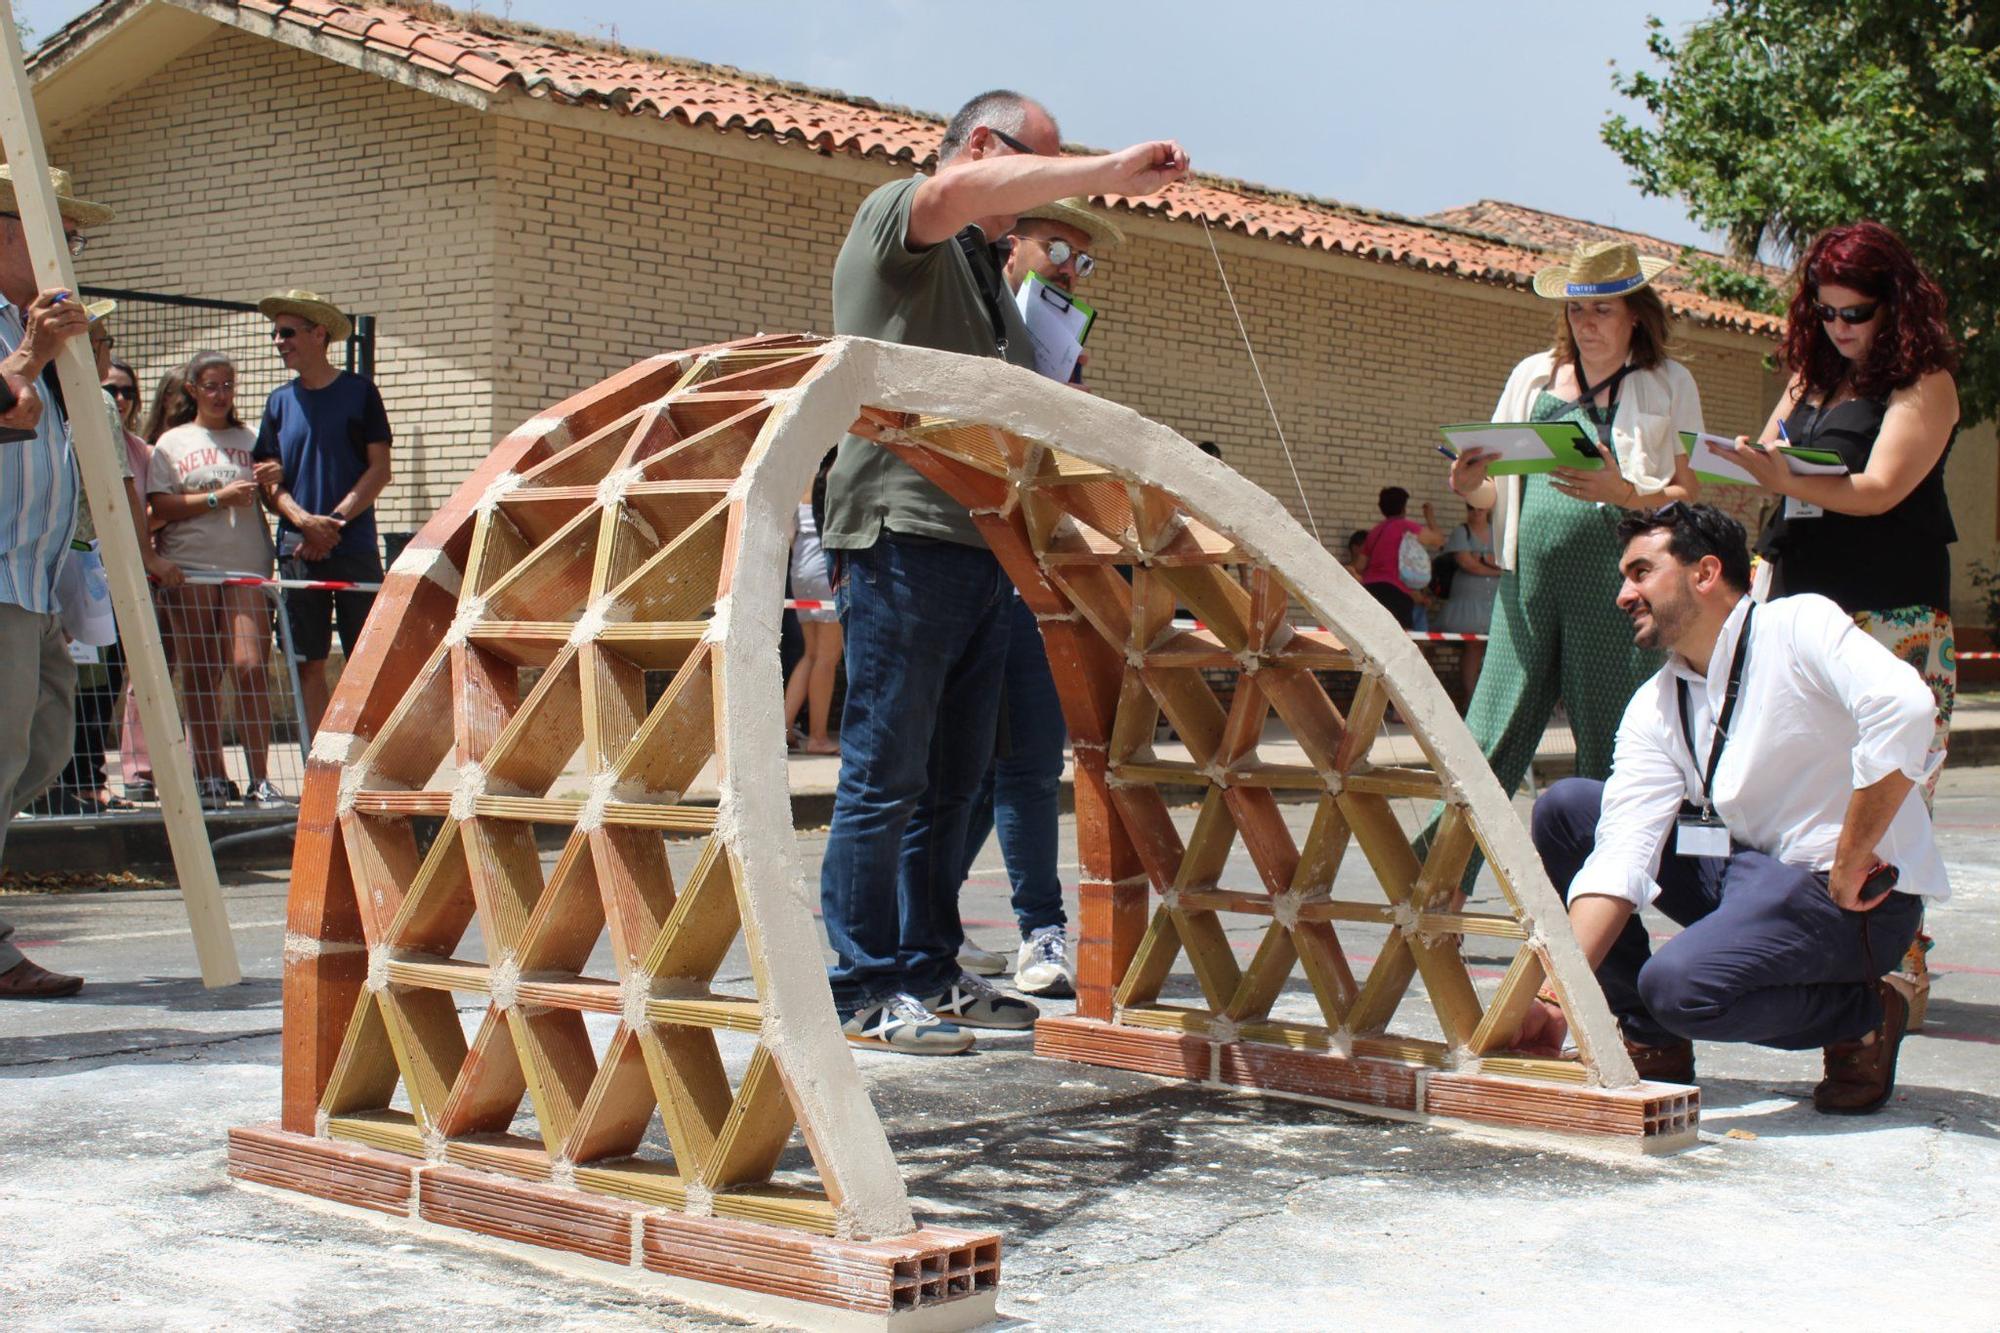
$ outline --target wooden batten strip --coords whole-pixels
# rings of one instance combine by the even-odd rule
[[[716,1190],[768,1180],[798,1123],[776,1063],[768,1048],[760,1044],[754,1053],[713,1150],[701,1167],[702,1180]]]
[[[498,1133],[507,1130],[526,1093],[526,1083],[507,1015],[500,1010],[488,1008],[438,1121],[438,1131],[448,1139],[475,1133]]]
[[[609,1044],[570,1134],[561,1144],[561,1156],[575,1163],[627,1157],[638,1150],[656,1107],[642,1048],[637,1034],[621,1025]]]
[[[343,1116],[358,1112],[387,1109],[399,1079],[398,1062],[376,994],[363,990],[350,1019],[327,1086],[318,1108],[329,1115]]]

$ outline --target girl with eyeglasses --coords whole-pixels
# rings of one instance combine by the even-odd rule
[[[1757,545],[1770,570],[1769,597],[1812,591],[1833,599],[1868,633],[1921,673],[1938,703],[1926,800],[1933,796],[1946,749],[1956,684],[1948,547],[1957,537],[1945,486],[1945,465],[1961,419],[1956,386],[1957,346],[1947,324],[1945,295],[1895,232],[1871,220],[1828,229],[1810,244],[1800,265],[1781,356],[1791,376],[1756,445],[1740,438],[1737,458],[1779,500]],[[1847,475],[1795,475],[1770,446],[1784,443],[1836,453],[1848,469]],[[1899,976],[1910,1002],[1912,1030],[1921,1024],[1929,980],[1923,957],[1931,941],[1920,934]]]

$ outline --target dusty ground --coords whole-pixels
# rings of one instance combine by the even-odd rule
[[[1736,1047],[1702,1047],[1703,1146],[1673,1159],[1641,1162],[1541,1150],[1032,1058],[1026,1036],[983,1041],[978,1056],[943,1062],[861,1057],[921,1216],[999,1229],[1006,1243],[1001,1308],[1023,1328],[1157,1329],[1164,1323],[1268,1328],[1571,1325],[1659,1328],[1896,1324],[1993,1328],[2000,1313],[2000,767],[1948,772],[1937,813],[1959,896],[1933,919],[1940,975],[1929,1030],[1905,1045],[1900,1096],[1880,1115],[1855,1121],[1821,1118],[1803,1101],[1817,1075],[1817,1058]],[[227,891],[248,981],[223,993],[199,988],[176,899],[161,891],[5,899],[0,908],[38,961],[92,978],[75,1001],[0,1006],[0,1303],[10,1328],[705,1328],[732,1321],[455,1245],[429,1243],[231,1187],[223,1172],[225,1128],[272,1118],[277,1107],[282,874],[238,875]],[[1009,939],[1004,879],[991,852],[965,906],[989,945]],[[1340,889],[1359,898],[1376,892],[1355,867]],[[725,986],[748,984],[740,957],[725,967]],[[1352,933],[1354,952],[1373,953],[1366,931]]]

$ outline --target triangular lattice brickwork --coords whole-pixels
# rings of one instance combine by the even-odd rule
[[[874,1312],[953,1302],[968,1321],[990,1306],[998,1241],[914,1223],[888,1145],[836,1026],[786,794],[775,638],[791,510],[820,454],[849,429],[877,440],[965,504],[1039,619],[1075,746],[1082,915],[1077,1016],[1043,1020],[1036,1045],[1045,1054],[1432,1115],[1662,1144],[1691,1135],[1693,1091],[1638,1084],[1524,833],[1427,667],[1389,618],[1270,498],[1175,435],[1122,409],[995,363],[851,340],[772,337],[645,361],[511,434],[397,561],[316,740],[299,825],[287,947],[284,1125],[237,1132],[231,1168],[242,1177],[670,1273]],[[1583,1058],[1569,1063],[1506,1055],[1526,1003],[1546,983],[1566,997]],[[1499,874],[1507,911],[1467,912],[1455,889],[1475,845]],[[1391,702],[1411,724],[1421,763],[1373,765],[1368,756]],[[1512,950],[1504,980],[1482,996],[1460,950],[1466,935]],[[1343,900],[1331,890],[1353,848],[1382,887],[1379,901]],[[1391,804],[1442,804],[1438,833],[1421,852]],[[750,959],[752,994],[716,994],[716,971],[740,939]],[[1438,1036],[1392,1032],[1420,985]],[[1388,933],[1371,962],[1355,957],[1340,932],[1360,924]],[[1261,922],[1261,943],[1241,960],[1224,932],[1229,917]],[[1296,978],[1312,997],[1316,1022],[1272,1013]],[[1259,752],[1276,718],[1305,758],[1283,763]],[[1321,682],[1334,669],[1361,672],[1360,691],[1340,709]],[[1204,794],[1186,837],[1168,809],[1166,790]],[[688,803],[688,787],[713,762],[720,807]],[[1167,977],[1183,966],[1200,1004],[1166,1002]],[[1280,797],[1310,803],[1308,831],[1295,839]],[[1256,882],[1225,883],[1225,863],[1240,845]],[[1154,748],[1163,718],[1188,756]]]

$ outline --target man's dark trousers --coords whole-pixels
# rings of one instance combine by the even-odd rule
[[[987,548],[893,536],[885,532],[872,548],[844,552],[844,577],[836,595],[846,639],[847,692],[841,720],[842,761],[832,824],[822,862],[822,912],[837,960],[829,975],[836,1005],[844,1017],[899,990],[924,998],[956,981],[963,930],[956,905],[964,861],[964,838],[973,799],[991,763],[1010,620],[1011,582]]]
[[[1662,856],[1656,908],[1686,928],[1654,953],[1639,914],[1634,913],[1596,973],[1628,1039],[1657,1046],[1679,1039],[1753,1043],[1783,1049],[1811,1049],[1858,1037],[1880,1025],[1882,1014],[1875,982],[1902,959],[1920,924],[1921,898],[1895,891],[1873,912],[1848,912],[1832,902],[1825,876],[1740,847],[1728,858],[1679,857],[1670,843]],[[1532,835],[1548,874],[1564,899],[1594,845],[1604,783],[1571,777],[1554,784],[1534,805]]]

